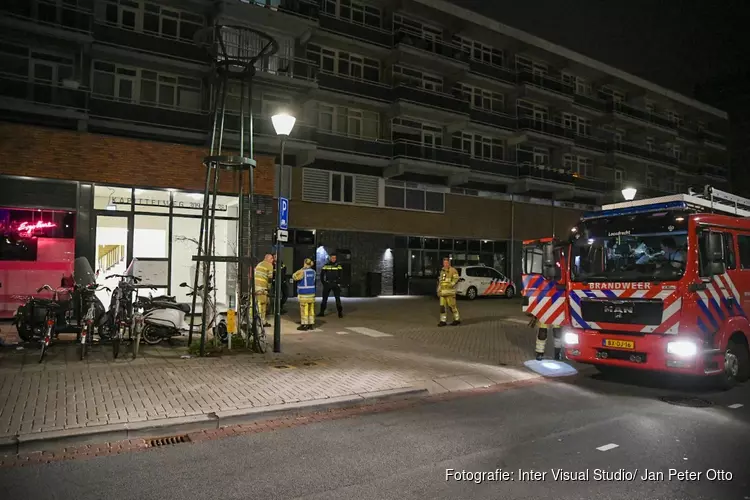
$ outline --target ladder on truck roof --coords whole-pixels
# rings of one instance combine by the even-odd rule
[[[603,205],[601,211],[619,210],[658,205],[681,203],[688,207],[697,209],[701,211],[728,214],[743,217],[750,217],[750,199],[741,197],[706,185],[702,194],[689,189],[688,194],[681,194]],[[596,217],[596,211],[589,216]]]

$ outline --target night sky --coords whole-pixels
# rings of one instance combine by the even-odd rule
[[[695,86],[712,78],[750,69],[750,35],[747,30],[750,19],[750,0],[629,0],[625,1],[607,0],[451,0],[456,4],[492,17],[503,23],[530,33],[692,97]]]

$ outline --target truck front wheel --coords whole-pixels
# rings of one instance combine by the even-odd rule
[[[746,381],[750,373],[750,363],[748,349],[746,344],[739,341],[733,337],[728,342],[724,358],[724,370],[721,376],[721,385],[724,389],[728,389],[740,382]]]

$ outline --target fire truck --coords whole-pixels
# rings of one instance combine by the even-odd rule
[[[705,376],[716,376],[727,386],[750,379],[750,323],[746,311],[750,311],[750,200],[707,186],[704,191],[605,205],[601,210],[584,214],[563,247],[564,302],[568,321],[563,333],[565,353],[568,359],[594,365],[602,371],[612,367],[629,368]],[[558,279],[560,258],[554,241],[547,241],[542,248],[542,278],[551,283]],[[530,294],[527,309],[534,305]]]
[[[553,325],[566,325],[566,278],[568,270],[564,256],[566,247],[560,240],[551,237],[539,239],[523,241],[522,260],[522,311],[535,319],[530,325],[536,322]],[[548,245],[551,250],[555,263],[554,272],[546,277],[543,271],[545,249]]]

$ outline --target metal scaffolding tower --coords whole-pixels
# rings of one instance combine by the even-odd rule
[[[249,183],[250,220],[248,230],[250,238],[254,238],[252,213],[254,188],[254,171],[255,165],[253,143],[252,81],[256,71],[256,63],[278,52],[278,42],[267,33],[244,26],[215,24],[198,32],[195,37],[196,44],[206,49],[212,60],[212,119],[211,140],[209,154],[203,160],[206,172],[198,252],[193,258],[196,263],[191,313],[195,311],[198,294],[202,295],[202,304],[207,305],[211,291],[215,295],[214,277],[211,273],[212,264],[219,262],[237,265],[236,294],[236,305],[239,311],[245,288],[246,264],[250,269],[251,298],[255,293],[252,261],[247,250],[243,236],[245,225],[245,185]],[[215,224],[217,197],[222,173],[234,177],[238,192],[238,227],[236,256],[215,256]],[[232,148],[238,150],[238,155],[225,152],[225,124],[228,113],[232,117],[239,116],[239,145]],[[201,356],[205,355],[207,325],[215,318],[207,318],[207,309],[204,305],[202,312],[200,350]],[[239,95],[239,109],[230,109],[227,105],[227,99],[230,89]],[[189,342],[192,342],[195,314],[191,314]],[[241,326],[243,318],[238,318],[237,324]],[[244,125],[248,118],[247,131]]]

